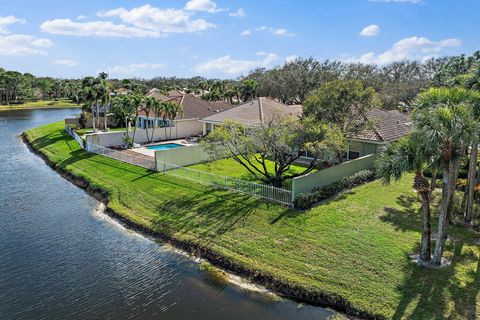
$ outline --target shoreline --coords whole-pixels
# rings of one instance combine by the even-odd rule
[[[220,254],[214,250],[204,246],[188,241],[179,240],[165,234],[160,233],[147,228],[138,223],[132,221],[119,214],[108,206],[108,193],[103,190],[95,188],[85,179],[74,175],[58,166],[47,158],[45,154],[34,148],[26,136],[25,131],[21,135],[23,141],[30,151],[39,157],[52,169],[57,172],[60,176],[86,191],[90,195],[105,205],[105,214],[118,220],[126,226],[144,235],[158,239],[172,246],[185,252],[192,257],[197,257],[205,260],[214,266],[240,277],[247,279],[251,283],[259,285],[265,288],[269,291],[279,296],[293,301],[331,309],[350,317],[365,319],[386,319],[384,316],[372,314],[363,310],[360,310],[352,306],[351,302],[339,295],[318,290],[309,290],[299,285],[293,285],[278,279],[274,276],[269,274],[265,274],[261,271],[248,268]]]
[[[9,105],[0,105],[0,112],[3,111],[11,111],[24,110],[47,109],[61,109],[66,108],[70,109],[81,108],[81,105],[74,104],[69,102],[60,101],[56,101],[53,105],[47,105],[53,101],[41,101],[46,104],[32,105],[25,104],[13,105],[15,104]],[[59,103],[61,102],[62,104]]]

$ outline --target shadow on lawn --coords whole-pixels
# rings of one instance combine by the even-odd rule
[[[41,149],[57,143],[64,143],[72,152],[74,149],[78,149],[80,148],[75,140],[72,138],[65,132],[65,134],[56,132],[55,132],[37,138],[31,141],[31,145],[35,146],[35,148],[39,148]]]
[[[186,198],[178,198],[166,201],[156,207],[159,215],[156,221],[154,221],[155,228],[171,235],[176,232],[188,233],[193,232],[195,236],[211,242],[218,236],[233,230],[244,225],[246,221],[251,214],[255,214],[257,208],[271,205],[258,198],[238,193],[234,193],[226,190],[209,188],[207,187]]]
[[[397,197],[396,203],[402,208],[400,210],[396,208],[384,207],[385,215],[381,216],[380,220],[395,226],[396,230],[406,231],[411,230],[417,231],[421,232],[422,226],[422,219],[421,212],[419,207],[415,208],[414,204],[418,203],[418,199],[413,196],[401,195]]]
[[[452,254],[452,264],[448,267],[440,269],[433,269],[421,267],[412,262],[406,257],[404,272],[405,278],[405,282],[397,288],[402,297],[392,318],[397,319],[405,318],[408,312],[408,319],[443,319],[448,317],[448,319],[474,319],[478,317],[477,303],[476,298],[480,290],[480,263],[476,254],[470,249],[464,249],[465,242],[458,240],[448,245],[448,249]],[[458,273],[457,268],[459,264],[463,266],[472,263],[476,266],[462,278]],[[453,306],[449,307],[447,302],[453,302]]]
[[[478,253],[475,253],[473,247],[467,248],[474,245],[468,237],[453,237],[446,245],[445,255],[451,260],[451,265],[441,269],[434,269],[421,267],[411,261],[409,256],[405,256],[404,269],[404,283],[397,288],[401,298],[392,319],[400,319],[407,317],[413,319],[445,319],[445,313],[451,315],[447,318],[477,319],[477,295],[480,291],[480,264]],[[390,208],[385,208],[386,214],[379,219],[395,226],[399,230],[403,231],[412,230],[419,232],[419,243],[422,223],[420,208],[413,205],[419,200],[415,197],[401,195],[396,200],[402,209]],[[451,307],[447,305],[449,301],[453,303]],[[419,244],[414,250],[418,252],[419,248]],[[469,266],[471,271],[464,271]],[[436,229],[432,225],[432,230]],[[432,249],[435,242],[433,240]]]

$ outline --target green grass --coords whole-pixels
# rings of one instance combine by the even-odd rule
[[[233,159],[229,158],[230,159],[223,159],[210,162],[197,164],[195,165],[189,166],[189,168],[208,172],[213,173],[218,175],[227,176],[234,178],[250,181],[258,182],[254,175],[251,173],[244,167]],[[303,172],[306,168],[296,165],[292,165],[288,171],[287,174],[298,173]],[[274,172],[274,162],[267,160],[266,163],[267,170],[272,173]],[[290,182],[286,181],[286,186],[288,186]]]
[[[83,128],[81,129],[74,129],[75,132],[80,136],[82,136],[89,133],[93,133],[93,129],[91,128]],[[118,131],[125,131],[125,128],[108,128],[108,130],[113,132]]]
[[[5,110],[26,109],[49,108],[60,108],[75,107],[79,107],[79,104],[73,103],[67,99],[62,99],[58,100],[46,101],[46,100],[27,102],[22,104],[0,105],[0,111]]]
[[[25,137],[40,151],[59,167],[88,180],[91,184],[108,192],[110,200],[108,206],[124,217],[151,229],[181,240],[201,244],[246,267],[274,276],[287,283],[298,285],[310,290],[318,290],[339,295],[349,300],[356,308],[388,318],[401,319],[474,319],[480,317],[480,248],[475,242],[480,235],[474,232],[450,228],[455,240],[447,246],[445,256],[452,260],[452,265],[446,269],[434,270],[421,268],[410,262],[409,255],[418,251],[421,223],[417,196],[412,191],[412,176],[407,176],[393,185],[385,186],[379,181],[371,182],[305,212],[299,212],[253,198],[215,189],[156,173],[81,150],[70,136],[64,132],[62,123],[55,123],[28,131]]]

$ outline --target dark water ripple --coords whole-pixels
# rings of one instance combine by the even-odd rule
[[[187,319],[325,319],[333,313],[325,309],[312,307],[299,307],[296,303],[275,298],[267,294],[243,290],[234,285],[217,281],[208,272],[202,271],[195,262],[147,238],[125,229],[113,220],[97,212],[98,202],[81,190],[62,178],[44,164],[40,159],[29,152],[18,135],[26,129],[61,119],[76,112],[71,109],[19,111],[0,112],[0,319]]]

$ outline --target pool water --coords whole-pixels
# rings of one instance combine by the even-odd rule
[[[146,146],[147,149],[152,150],[167,150],[176,148],[181,147],[183,147],[183,145],[175,143],[166,143],[168,144],[164,144],[156,145]]]

